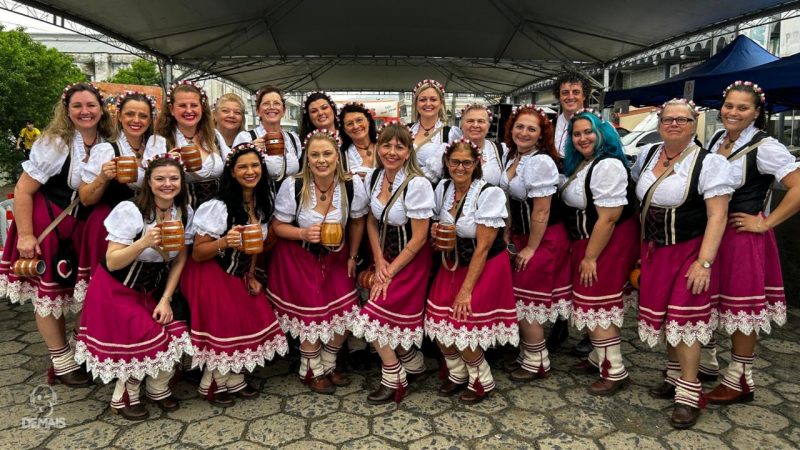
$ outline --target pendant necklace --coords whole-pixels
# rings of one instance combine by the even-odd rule
[[[670,163],[671,165],[672,160],[679,156],[683,153],[683,151],[679,152],[675,155],[671,157],[670,157],[665,148],[664,152],[665,160],[663,163],[664,168],[665,167],[669,167]]]
[[[430,130],[431,130],[435,127],[436,123],[434,123],[431,127],[427,128],[423,125],[421,121],[420,122],[420,126],[424,131],[424,136],[427,137],[430,135]]]
[[[323,201],[323,202],[327,200],[327,192],[331,190],[331,189],[334,185],[336,181],[335,179],[329,186],[327,189],[323,190],[317,185],[316,186],[320,193],[320,200]]]
[[[352,144],[360,151],[365,151],[367,157],[371,157],[372,155],[372,150],[370,150],[370,148],[372,144],[371,143],[369,144],[365,147],[361,147],[354,143]]]

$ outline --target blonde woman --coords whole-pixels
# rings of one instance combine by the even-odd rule
[[[241,97],[233,93],[228,93],[221,96],[214,105],[213,112],[216,129],[222,136],[226,145],[231,149],[238,134],[245,130],[245,124],[244,120],[245,106],[244,102]]]

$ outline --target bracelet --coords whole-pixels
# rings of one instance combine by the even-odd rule
[[[171,300],[172,296],[162,295],[161,298],[161,300],[168,299],[166,300]]]
[[[222,242],[223,238],[221,238],[217,241],[218,243],[218,247],[217,252],[220,257],[223,257],[224,255],[224,251],[222,247]]]

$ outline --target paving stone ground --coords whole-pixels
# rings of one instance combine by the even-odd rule
[[[187,449],[251,449],[270,448],[293,449],[589,449],[779,449],[800,448],[800,308],[790,308],[788,322],[763,340],[758,349],[755,402],[724,407],[710,405],[692,431],[675,431],[667,424],[672,402],[650,399],[646,390],[659,380],[665,349],[652,350],[637,340],[632,311],[623,332],[623,349],[633,384],[612,398],[592,397],[584,392],[592,377],[569,374],[569,368],[579,360],[565,351],[551,355],[553,371],[551,378],[520,385],[510,381],[505,373],[495,368],[497,388],[493,396],[477,406],[463,406],[455,399],[436,397],[438,382],[434,374],[417,385],[400,405],[369,406],[364,398],[378,384],[378,370],[352,374],[354,384],[330,396],[313,395],[290,370],[290,363],[283,359],[256,371],[251,381],[263,391],[261,397],[226,409],[215,407],[198,398],[196,387],[182,380],[174,390],[183,403],[179,411],[164,413],[146,402],[151,418],[144,422],[129,422],[109,412],[111,386],[99,384],[87,388],[71,389],[55,384],[56,401],[45,421],[36,422],[37,407],[47,414],[50,389],[44,388],[49,359],[36,329],[30,304],[22,306],[0,302],[0,449],[48,448]],[[722,366],[728,358],[729,343],[719,337]],[[31,423],[52,426],[32,428]],[[573,332],[570,348],[578,333]],[[37,406],[31,404],[32,393]]]

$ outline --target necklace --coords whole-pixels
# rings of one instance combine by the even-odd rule
[[[391,195],[393,190],[394,180],[389,180],[388,177],[385,177],[385,181],[387,182],[388,186],[388,190],[390,195]]]
[[[424,136],[427,137],[430,135],[430,130],[431,130],[435,127],[436,123],[434,123],[431,127],[427,128],[423,125],[421,121],[419,122],[420,126],[424,131]]]
[[[665,148],[664,151],[665,161],[664,161],[662,166],[667,167],[671,164],[672,160],[679,156],[684,152],[682,151],[678,152],[678,153],[671,157],[670,157],[667,152]]]
[[[190,136],[185,135],[182,131],[181,133],[182,135],[187,142],[189,142],[193,141],[193,140],[196,135],[196,132],[194,135]]]
[[[83,144],[86,149],[89,149],[95,145],[97,141],[98,137],[98,133],[96,133],[92,142],[88,144],[84,141],[84,143]]]
[[[315,184],[315,186],[320,193],[320,201],[324,201],[323,202],[327,200],[327,192],[331,190],[334,185],[336,180],[333,180],[327,189],[323,190],[320,188],[318,184]]]
[[[725,143],[723,143],[723,148],[726,150],[730,150],[735,142],[729,135],[726,135],[725,139]]]
[[[354,143],[352,144],[360,151],[365,151],[367,157],[371,157],[372,155],[372,150],[370,150],[370,148],[372,145],[371,143],[369,144],[365,147],[361,147]]]

